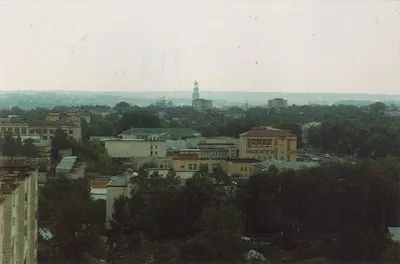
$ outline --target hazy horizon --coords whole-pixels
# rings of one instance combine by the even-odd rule
[[[0,65],[0,90],[75,91],[153,92],[190,91],[194,80],[199,81],[201,91],[238,92],[307,93],[400,94],[400,1],[352,0],[344,2],[307,0],[295,1],[220,0],[211,2],[187,0],[156,1],[121,0],[113,2],[102,0],[89,0],[77,3],[54,0],[27,1],[20,2],[5,0],[0,2]]]

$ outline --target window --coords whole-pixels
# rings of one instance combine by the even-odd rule
[[[26,134],[27,130],[27,128],[26,127],[22,127],[21,130],[21,134]]]
[[[20,128],[19,127],[15,127],[15,132],[16,134],[20,134]]]
[[[5,127],[1,127],[1,132],[5,132],[6,130],[6,128]]]
[[[43,133],[47,134],[47,129],[43,129]]]
[[[193,170],[192,164],[189,164],[189,170]]]
[[[69,133],[70,135],[73,134],[73,130],[69,130]]]
[[[162,164],[160,164],[160,168],[164,168],[164,165]]]
[[[247,171],[247,167],[244,167],[244,171]]]
[[[43,136],[43,140],[47,140],[49,138],[47,136]]]
[[[50,129],[49,132],[50,134],[54,134],[54,130],[52,129]]]
[[[267,145],[267,140],[265,139],[264,138],[262,142],[264,143],[262,143],[264,146]]]
[[[193,164],[193,170],[197,170],[197,164]]]
[[[156,156],[158,154],[156,150],[155,153]]]
[[[150,145],[150,149],[153,149],[153,145]]]
[[[182,163],[181,168],[184,169],[185,167],[184,163],[183,165]]]
[[[243,171],[243,167],[242,168],[241,166],[240,171]]]
[[[11,127],[10,127],[6,129],[10,132],[12,132],[13,128]]]
[[[155,145],[155,149],[157,149],[157,145]]]
[[[153,151],[150,151],[150,156],[154,155],[153,154]]]

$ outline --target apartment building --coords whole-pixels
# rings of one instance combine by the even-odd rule
[[[276,129],[276,128],[261,126],[263,127],[253,127],[250,131],[240,134],[239,142],[240,148],[239,154],[240,158],[263,160],[273,159],[282,161],[295,162],[297,159],[297,136],[287,130]]]
[[[2,238],[0,243],[2,255],[1,258],[3,264],[25,263],[30,264],[37,264],[37,210],[38,206],[37,202],[37,168],[31,166],[24,163],[9,162],[3,163],[0,167],[0,188],[1,206],[0,217],[2,213],[0,228],[0,237]]]
[[[155,140],[133,139],[118,139],[114,140],[105,140],[105,147],[112,158],[121,159],[129,159],[137,157],[166,157],[167,149],[165,140]]]

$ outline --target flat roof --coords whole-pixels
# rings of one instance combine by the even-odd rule
[[[56,167],[56,170],[71,170],[74,166],[77,160],[77,156],[66,156],[68,157],[64,157]]]

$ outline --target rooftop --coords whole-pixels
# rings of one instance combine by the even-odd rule
[[[39,126],[37,127],[44,126],[57,127],[66,126],[73,127],[77,127],[79,126],[75,123],[66,121],[28,121],[29,126]]]
[[[253,159],[228,159],[227,161],[231,163],[246,163],[250,164],[257,163],[261,162],[261,160]]]
[[[192,129],[186,128],[132,128],[121,133],[124,135],[146,135],[161,134],[165,134],[162,136],[168,139],[180,139],[184,138],[197,137],[201,135],[202,134],[198,131]]]
[[[71,170],[74,166],[77,160],[77,157],[75,156],[70,156],[68,157],[64,157],[56,167],[56,170]]]
[[[106,186],[107,187],[116,186],[114,187],[121,186],[127,186],[128,181],[127,176],[114,176],[108,183]]]
[[[288,162],[273,160],[267,160],[257,164],[265,168],[268,168],[273,165],[277,167],[279,169],[296,169],[317,167],[319,166],[319,163],[317,162]]]
[[[287,130],[278,129],[270,127],[262,126],[260,127],[253,127],[250,131],[240,134],[241,137],[296,137],[296,135],[295,135],[288,130]]]
[[[199,158],[197,154],[181,154],[179,155],[175,155],[177,156],[173,157],[173,159],[178,160],[198,160]]]

